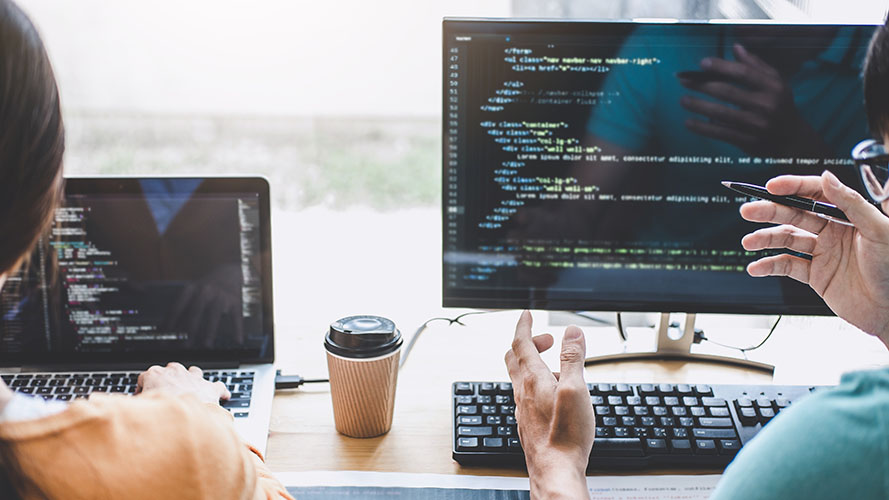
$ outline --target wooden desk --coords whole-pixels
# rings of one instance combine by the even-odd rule
[[[450,397],[451,383],[457,380],[508,381],[503,355],[510,344],[518,312],[502,312],[466,318],[467,327],[433,323],[422,335],[399,377],[393,429],[385,436],[369,439],[355,439],[342,436],[335,431],[327,384],[309,385],[297,390],[279,391],[275,399],[266,461],[273,471],[358,470],[487,475],[525,475],[524,470],[462,467],[451,459],[451,420]],[[643,382],[764,384],[830,384],[838,382],[841,372],[889,364],[889,355],[878,342],[835,318],[785,318],[773,337],[753,358],[777,364],[775,379],[761,373],[708,364],[668,362],[660,363],[638,362],[586,368],[586,381],[591,382]],[[326,363],[322,343],[323,326],[312,328],[290,327],[278,340],[279,366],[287,373],[298,373],[308,378],[327,376]],[[618,341],[614,328],[585,328],[589,354],[615,349]],[[723,332],[712,326],[706,330],[708,336],[747,345],[755,342],[768,330],[754,327],[749,333],[732,332],[727,326]],[[534,333],[553,332],[559,339],[564,327],[546,327],[547,313],[536,312]],[[558,367],[558,340],[557,346],[543,357],[551,367]],[[735,324],[734,318],[716,317],[712,324]],[[409,337],[415,327],[401,324]],[[641,329],[630,334],[644,335]]]

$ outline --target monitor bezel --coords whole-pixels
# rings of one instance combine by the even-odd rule
[[[138,182],[142,180],[200,180],[201,193],[214,194],[255,193],[259,195],[260,222],[260,261],[262,280],[263,334],[268,345],[258,351],[253,349],[201,352],[197,350],[189,351],[183,356],[183,351],[117,352],[92,353],[60,352],[0,353],[0,366],[6,367],[17,366],[49,368],[60,367],[71,369],[79,367],[90,367],[95,370],[104,367],[146,367],[153,364],[164,364],[173,361],[187,365],[195,364],[207,366],[236,366],[240,364],[261,364],[274,362],[275,354],[271,242],[270,189],[268,179],[259,176],[65,176],[65,195],[138,194],[142,192]]]

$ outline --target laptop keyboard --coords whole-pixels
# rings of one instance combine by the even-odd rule
[[[131,395],[135,393],[139,372],[94,372],[88,373],[79,372],[75,373],[36,373],[2,374],[0,378],[16,392],[43,397],[46,400],[68,401],[85,398],[92,393],[118,393]],[[243,418],[249,416],[250,401],[252,396],[254,371],[226,371],[213,370],[204,372],[204,378],[210,382],[222,381],[233,395],[229,400],[220,402],[221,406],[231,412],[235,418]]]

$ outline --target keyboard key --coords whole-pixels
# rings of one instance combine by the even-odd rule
[[[613,417],[604,417],[602,420],[602,425],[603,425],[607,427],[613,427],[617,425],[617,418]]]
[[[710,407],[709,410],[711,416],[716,417],[730,417],[729,409],[726,407]]]
[[[498,389],[501,394],[512,395],[513,389],[512,384],[510,383],[506,382],[504,383],[500,383],[498,387]]]
[[[652,427],[656,424],[655,419],[654,417],[647,416],[645,417],[640,417],[639,420],[642,426],[648,427]]]
[[[496,438],[485,437],[483,440],[483,446],[487,448],[499,448],[503,447],[503,439],[498,437]]]
[[[648,395],[653,395],[656,393],[656,389],[654,385],[652,384],[641,384],[639,387],[639,394],[643,396]]]
[[[473,450],[478,448],[478,437],[462,437],[457,439],[457,444],[458,450],[464,450],[468,449]]]
[[[687,428],[680,427],[676,427],[671,429],[674,437],[679,438],[686,438],[689,436]]]
[[[605,402],[603,397],[598,395],[593,395],[595,396],[590,396],[590,401],[592,406],[604,405]]]
[[[738,437],[733,429],[707,429],[696,428],[692,429],[694,437],[700,439],[730,439]]]
[[[460,425],[482,425],[482,416],[475,416],[459,416],[456,422]],[[488,418],[493,418],[492,416]]]
[[[597,440],[599,438],[612,437],[613,434],[611,428],[607,427],[596,426],[596,436]]]
[[[671,384],[660,384],[658,387],[658,392],[663,395],[669,395],[675,392],[675,387]]]
[[[627,396],[626,400],[626,404],[630,406],[637,405],[642,405],[642,401],[641,397],[637,396]]]
[[[511,449],[519,449],[520,447],[520,442],[518,438],[508,438],[507,441],[507,447]]]
[[[482,405],[481,408],[481,413],[485,415],[492,415],[497,414],[497,407],[493,405]]]
[[[230,399],[230,400],[221,401],[221,406],[225,408],[248,408],[250,405],[250,401],[245,399],[235,400]]]
[[[611,407],[602,405],[603,406],[595,406],[594,409],[594,414],[598,416],[607,416],[611,414]]]
[[[733,423],[731,418],[720,418],[706,417],[702,417],[698,419],[701,426],[704,427],[727,427],[734,428]]]
[[[14,379],[14,375],[8,374],[10,375],[4,374],[0,376],[1,379],[7,384],[11,384]]]
[[[509,425],[517,425],[517,422],[514,416],[513,415],[510,415],[506,416],[506,424]]]
[[[694,419],[691,417],[681,417],[679,418],[680,426],[685,427],[693,427],[694,425]]]
[[[498,415],[497,416],[493,415],[489,415],[485,417],[485,423],[488,425],[501,425],[502,423],[502,417]]]
[[[621,405],[625,402],[622,396],[619,396],[615,395],[613,396],[608,396],[607,398],[608,404],[612,406]]]
[[[603,438],[594,440],[591,456],[643,456],[643,451],[642,440],[639,438]]]
[[[632,389],[628,384],[624,384],[622,383],[620,384],[616,384],[615,387],[615,391],[619,394],[625,395],[630,394],[632,394]]]
[[[25,394],[33,394],[35,389],[36,388],[30,387],[23,387],[15,389],[17,393],[18,392]]]
[[[629,407],[625,406],[616,406],[612,409],[614,410],[614,414],[618,416],[625,416],[630,414],[630,412]]]
[[[715,407],[726,406],[727,402],[721,398],[708,397],[704,397],[701,399],[703,406],[708,407]]]
[[[491,436],[493,433],[493,428],[489,426],[460,426],[457,430],[457,436]]]
[[[479,404],[485,404],[487,405],[493,403],[492,396],[488,395],[480,395],[476,397],[476,401],[475,402]]]
[[[486,395],[493,395],[495,392],[495,387],[493,383],[486,382],[479,385],[479,394]]]
[[[761,408],[760,411],[760,415],[764,422],[765,423],[766,423],[771,420],[775,416],[775,412],[773,409],[769,408]]]
[[[645,416],[649,415],[649,411],[647,407],[643,406],[634,406],[633,409],[633,414],[637,416]]]
[[[739,419],[742,425],[747,426],[751,426],[755,425],[758,421],[758,416],[754,408],[751,406],[749,407],[741,407],[739,413]]]
[[[472,396],[457,396],[456,399],[456,403],[459,405],[464,405],[473,404],[474,402],[474,397]]]
[[[688,411],[685,407],[677,406],[675,407],[671,407],[672,414],[675,416],[680,417],[688,415]]]
[[[499,408],[502,415],[514,415],[515,411],[515,406],[513,405],[504,405]]]
[[[499,405],[509,405],[513,404],[512,397],[505,395],[496,395],[495,398],[495,403]]]
[[[772,406],[772,401],[768,398],[764,396],[761,396],[756,398],[755,403],[757,407],[762,408],[771,408]]]
[[[37,387],[35,393],[41,395],[48,395],[52,393],[53,388],[49,387]]]
[[[498,426],[497,429],[497,435],[500,436],[513,436],[515,433],[515,428],[511,426]]]
[[[473,395],[473,390],[472,385],[468,383],[456,383],[455,386],[455,393],[459,395]]]
[[[29,382],[27,379],[15,379],[11,384],[12,387],[23,387],[28,386]]]
[[[702,417],[706,416],[706,411],[704,407],[699,407],[695,406],[697,407],[693,407],[689,408],[691,415],[698,417]]]
[[[668,434],[666,429],[662,427],[656,427],[652,429],[652,431],[651,435],[656,438],[664,438],[668,437],[667,434]]]
[[[612,392],[613,388],[611,384],[605,383],[601,383],[596,385],[595,390],[597,394],[601,394],[606,395],[611,392]]]
[[[693,391],[691,386],[687,384],[678,384],[676,390],[680,395],[685,395],[692,394]]]
[[[70,387],[56,387],[53,392],[55,394],[67,394],[71,393],[72,388]]]
[[[697,454],[710,455],[717,453],[715,441],[711,440],[695,440],[695,446]]]
[[[698,406],[699,402],[697,397],[689,396],[685,396],[682,400],[683,405],[686,406],[691,407]]]
[[[55,399],[61,401],[69,401],[73,398],[71,394],[58,394],[60,395],[56,395]]]
[[[646,396],[645,399],[645,404],[649,406],[656,406],[661,404],[661,400],[660,397],[656,396]]]
[[[621,417],[621,425],[624,426],[631,427],[636,425],[636,421],[635,417],[629,416],[624,416],[626,417]]]
[[[645,439],[646,449],[647,452],[653,454],[662,454],[667,453],[667,445],[665,439]]]
[[[478,413],[478,407],[475,405],[459,405],[456,410],[458,415],[474,415]]]
[[[696,394],[700,396],[711,396],[713,395],[711,387],[707,385],[696,385],[694,388]]]
[[[690,454],[692,450],[691,449],[691,442],[687,439],[674,439],[670,441],[670,442],[673,453],[686,454]]]
[[[614,433],[615,437],[620,438],[626,438],[630,437],[630,432],[628,428],[624,427],[614,427]]]
[[[731,439],[727,440],[723,439],[718,441],[719,445],[719,449],[721,454],[735,454],[740,450],[741,446],[740,442],[736,439]]]
[[[234,418],[245,418],[249,416],[249,413],[247,412],[234,412],[233,414]]]
[[[680,405],[679,398],[675,396],[667,396],[663,398],[664,404],[664,405],[669,406],[676,406]]]
[[[667,407],[661,406],[655,406],[651,408],[651,410],[652,414],[656,416],[662,417],[668,415],[668,412]]]

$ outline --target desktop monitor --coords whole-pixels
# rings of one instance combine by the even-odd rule
[[[875,26],[730,23],[669,23],[446,19],[443,24],[443,303],[447,307],[782,314],[831,314],[825,304],[808,286],[785,277],[751,278],[745,266],[768,252],[747,252],[739,244],[743,235],[764,226],[743,221],[737,210],[748,198],[725,189],[719,181],[730,180],[761,184],[779,174],[819,174],[827,168],[852,187],[858,183],[849,154],[855,144],[868,136],[861,87],[861,64]]]

